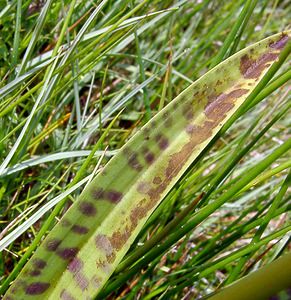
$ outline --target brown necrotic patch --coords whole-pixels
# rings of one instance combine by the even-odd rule
[[[46,240],[45,247],[47,250],[52,252],[57,250],[57,249],[61,243],[61,240],[57,239],[51,239],[47,241]]]
[[[79,209],[81,213],[85,215],[90,217],[95,216],[97,211],[96,208],[93,203],[85,201],[84,201],[79,204]]]
[[[287,43],[289,39],[288,35],[284,33],[283,32],[279,40],[272,42],[269,44],[269,47],[275,49],[280,49],[284,48],[284,47]]]
[[[156,135],[155,139],[158,145],[161,150],[166,150],[164,149],[168,148],[169,144],[169,142],[166,136],[162,135],[163,134],[159,134],[157,135]]]
[[[31,284],[26,287],[25,293],[29,295],[37,295],[42,294],[49,288],[50,284],[46,282],[36,282]]]
[[[115,251],[119,251],[129,239],[133,230],[135,229],[140,219],[144,218],[152,207],[155,205],[154,201],[144,198],[131,212],[130,215],[130,219],[131,223],[127,224],[123,230],[119,230],[115,232],[108,238],[113,249],[111,250]],[[114,261],[115,257],[115,253],[113,251],[113,254],[109,260],[108,255],[107,257],[107,262]]]
[[[77,234],[83,235],[88,233],[89,232],[89,228],[85,227],[86,226],[77,225],[73,225],[72,227],[72,231]]]
[[[95,275],[91,278],[90,282],[95,289],[96,287],[96,289],[100,287],[101,286],[102,278],[98,277],[100,276]]]
[[[153,202],[144,200],[143,203],[144,204],[140,204],[131,211],[130,217],[132,225],[131,231],[132,230],[137,226],[137,225],[139,221],[140,220],[146,216],[148,212],[152,207]]]
[[[60,294],[60,299],[65,300],[76,300],[67,290],[63,289]]]
[[[217,80],[216,85],[217,86],[219,86],[223,84],[224,83],[220,80]]]
[[[111,264],[115,261],[116,257],[116,254],[114,252],[110,255],[106,255],[107,262]]]
[[[224,119],[227,112],[231,110],[234,106],[234,104],[235,100],[239,98],[245,94],[250,90],[247,89],[237,89],[232,91],[227,94],[226,93],[222,93],[218,95],[213,95],[208,97],[208,102],[206,106],[205,111],[206,116],[216,123],[218,119],[222,120]],[[207,127],[211,126],[209,122],[205,121],[206,127]]]
[[[111,272],[111,268],[107,261],[108,260],[102,260],[100,259],[96,261],[96,265],[97,269],[102,269],[103,272],[107,274],[110,274]]]
[[[127,227],[122,231],[118,231],[113,233],[111,237],[109,239],[111,244],[114,249],[114,250],[119,251],[123,246],[130,236],[132,230],[128,227]]]
[[[62,258],[62,259],[71,261],[76,255],[77,254],[79,249],[75,247],[67,247],[69,248],[58,249],[57,251],[57,255]]]
[[[162,180],[160,177],[156,176],[155,178],[154,176],[153,183],[155,184],[159,184],[163,181]]]
[[[242,56],[240,62],[240,71],[244,78],[249,79],[254,79],[258,78],[261,74],[268,66],[268,62],[271,62],[276,60],[278,56],[278,54],[274,53],[266,53],[261,55],[258,59],[253,59],[251,58],[247,55]]]

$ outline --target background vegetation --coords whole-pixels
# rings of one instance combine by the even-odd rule
[[[100,171],[105,164],[134,133],[185,88],[222,60],[248,45],[288,28],[289,1],[268,0],[248,1],[218,1],[214,0],[188,1],[127,1],[0,1],[0,153],[1,157],[0,176],[0,227],[0,266],[1,294],[5,291],[40,241],[65,212],[80,192],[87,176]],[[195,298],[202,297],[268,263],[288,251],[290,236],[288,213],[290,209],[290,196],[287,192],[290,181],[290,152],[284,152],[269,166],[264,165],[276,148],[289,139],[287,129],[290,124],[287,82],[291,74],[286,62],[256,97],[252,108],[242,115],[228,131],[207,148],[152,215],[125,259],[103,291],[101,298],[111,294],[112,299]],[[195,229],[191,230],[191,218],[196,210],[204,206],[209,201],[214,201],[231,189],[236,191],[228,194],[228,202],[219,208]],[[260,174],[253,180],[247,181],[253,168],[261,168]],[[237,190],[233,188],[241,178],[245,179],[245,186]],[[157,247],[168,236],[173,237],[172,241]],[[77,188],[68,197],[65,192],[69,188]],[[202,195],[208,196],[200,201]]]

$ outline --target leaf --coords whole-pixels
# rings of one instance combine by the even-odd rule
[[[4,299],[93,299],[106,282],[129,248],[150,215],[194,160],[252,91],[269,68],[277,59],[280,52],[288,41],[288,35],[285,33],[272,36],[239,52],[223,62],[203,76],[185,90],[136,134],[106,166],[102,172],[87,186],[79,198],[43,242],[7,293]]]
[[[268,299],[282,299],[278,297],[278,295],[270,298],[270,295],[273,295],[281,291],[286,290],[286,295],[290,288],[291,264],[291,251],[281,257],[244,277],[219,291],[218,293],[209,298],[209,300],[229,300],[234,299],[238,300],[251,299],[261,300]],[[287,297],[281,297],[284,299],[289,299],[287,295]]]

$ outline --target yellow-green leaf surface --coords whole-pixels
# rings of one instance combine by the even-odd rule
[[[136,134],[106,166],[102,172],[87,186],[79,198],[50,233],[27,264],[16,281],[12,285],[5,296],[4,300],[37,299],[65,300],[84,299],[93,299],[97,295],[125,254],[148,218],[153,211],[194,160],[229,118],[238,108],[258,83],[264,74],[277,59],[288,39],[288,34],[284,33],[268,38],[239,52],[214,68],[186,89]]]

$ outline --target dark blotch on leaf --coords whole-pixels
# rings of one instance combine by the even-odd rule
[[[28,286],[27,285],[26,291],[25,289],[26,294],[31,295],[38,295],[43,293],[49,288],[50,284],[45,282],[36,282],[34,283],[33,283]]]
[[[288,41],[289,38],[288,35],[283,33],[278,41],[275,41],[269,44],[270,48],[277,49],[281,49],[285,46]]]
[[[106,192],[105,193],[105,198],[111,202],[116,203],[120,201],[123,195],[122,193],[114,190],[110,190]]]
[[[168,139],[164,136],[160,134],[158,134],[155,139],[158,144],[158,145],[161,150],[165,150],[169,145]]]
[[[78,225],[73,225],[72,227],[72,231],[75,233],[80,234],[80,235],[87,234],[89,230],[87,227]]]
[[[63,259],[67,260],[71,260],[75,257],[78,252],[78,248],[65,248],[63,249],[59,249],[57,252],[58,256],[62,258]]]
[[[142,151],[144,155],[144,158],[147,164],[152,164],[154,162],[155,158],[154,154],[146,147],[142,149]]]
[[[31,271],[30,270],[29,275],[34,277],[36,276],[39,276],[41,274],[41,270],[37,269],[35,269]]]
[[[131,153],[128,159],[129,166],[133,168],[133,169],[137,171],[141,171],[142,170],[142,166],[138,160],[138,155],[135,153]]]
[[[153,153],[151,152],[149,152],[145,154],[145,159],[148,164],[152,164],[154,161],[155,157]]]
[[[161,184],[162,180],[160,177],[156,176],[153,180],[153,183],[156,184]]]
[[[47,264],[44,260],[37,258],[36,258],[32,261],[33,263],[33,264],[36,268],[41,269],[45,268]]]
[[[56,250],[61,243],[61,241],[57,239],[50,239],[52,240],[48,240],[45,245],[47,250],[50,251],[56,251]]]
[[[255,60],[251,58],[247,55],[245,55],[241,57],[240,66],[240,71],[244,78],[250,79],[254,79],[258,78],[261,74],[267,67],[266,63],[273,61],[275,61],[278,56],[278,54],[274,53],[264,53],[266,54],[262,54],[259,58]]]
[[[81,212],[83,214],[87,216],[95,216],[96,212],[96,208],[95,207],[92,203],[88,202],[81,202],[79,205],[79,209]]]

